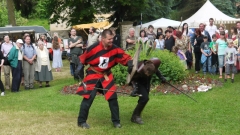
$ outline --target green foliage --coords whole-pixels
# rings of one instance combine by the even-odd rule
[[[173,53],[171,53],[167,50],[161,51],[163,50],[152,50],[149,46],[148,44],[144,44],[143,47],[143,48],[140,54],[140,61],[142,60],[146,60],[150,59],[154,57],[159,58],[161,62],[159,69],[161,72],[163,76],[165,76],[168,81],[172,81],[175,82],[180,80],[186,77],[187,73],[184,68],[183,64],[180,62],[179,57],[178,57]],[[127,67],[125,67],[121,65],[117,64],[112,70],[115,80],[116,83],[122,85],[126,83],[127,71]],[[156,75],[154,75],[151,81],[152,84],[159,84],[159,80]],[[131,50],[126,52],[131,55],[133,58],[135,51],[136,50]],[[136,48],[138,48],[139,44],[138,45],[137,43]],[[145,54],[149,53],[149,55],[147,55]]]
[[[30,18],[37,18],[46,19],[51,18],[49,17],[53,14],[50,12],[49,13],[47,9],[48,3],[49,0],[42,0],[38,1],[38,2],[34,8],[34,12],[31,13]]]
[[[6,2],[4,1],[0,1],[1,8],[0,9],[0,27],[3,27],[7,25],[8,23],[8,12],[6,6]],[[22,25],[28,22],[28,20],[22,17],[21,16],[20,12],[15,11],[15,14],[16,24],[21,26]]]

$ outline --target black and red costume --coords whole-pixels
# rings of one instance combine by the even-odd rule
[[[78,120],[78,124],[85,123],[87,119],[89,110],[98,90],[94,88],[101,88],[110,90],[108,91],[100,91],[105,95],[105,99],[108,100],[110,109],[111,111],[111,118],[113,123],[120,123],[119,116],[119,108],[117,98],[117,94],[113,91],[117,90],[114,81],[113,75],[111,72],[111,68],[118,64],[119,63],[125,66],[127,66],[128,61],[131,59],[131,56],[127,54],[120,48],[115,45],[110,46],[108,49],[104,49],[102,42],[99,42],[94,44],[88,48],[86,50],[79,58],[81,63],[85,65],[89,64],[90,66],[86,71],[86,76],[83,80],[84,84],[82,83],[79,87],[77,91],[77,94],[81,95],[84,97],[82,101],[80,106],[80,110]],[[83,86],[85,85],[86,87]]]
[[[143,68],[145,65],[146,61],[151,61],[154,65],[156,73],[155,71],[155,73],[158,78],[163,82],[167,81],[166,80],[162,75],[159,69],[158,69],[161,63],[161,61],[157,58],[153,58],[149,60],[140,61],[138,64],[138,69],[134,75],[132,79],[131,83],[133,87],[133,91],[132,95],[135,95],[136,93],[141,95],[139,98],[138,103],[132,114],[131,121],[136,123],[139,124],[143,124],[141,117],[140,118],[141,113],[149,100],[150,83],[151,81],[152,75],[147,76],[144,72],[143,69]],[[128,71],[130,74],[132,69],[130,68],[129,67]],[[129,61],[128,65],[131,67],[130,65],[131,65]]]

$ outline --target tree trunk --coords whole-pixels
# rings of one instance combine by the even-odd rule
[[[14,26],[16,26],[15,13],[13,0],[6,0],[8,13],[8,24]]]

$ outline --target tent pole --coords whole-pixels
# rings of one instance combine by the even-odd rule
[[[84,31],[87,36],[88,34],[85,30],[84,28],[83,31]]]

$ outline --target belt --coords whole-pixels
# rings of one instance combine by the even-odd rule
[[[91,70],[92,70],[98,74],[99,74],[103,75],[106,81],[110,80],[109,79],[108,75],[106,74],[110,71],[102,72],[100,72],[94,69],[94,67],[90,66]]]

